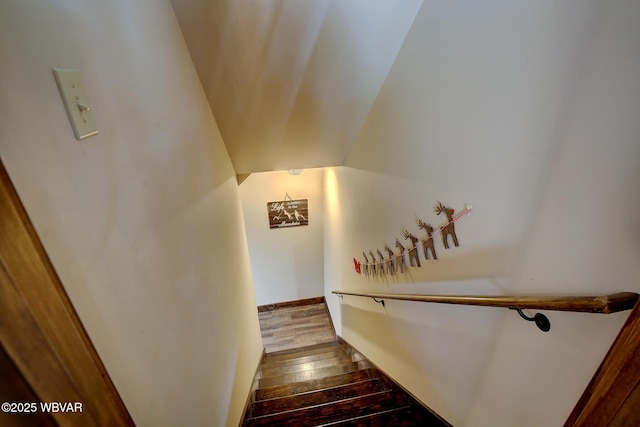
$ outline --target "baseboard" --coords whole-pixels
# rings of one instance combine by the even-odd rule
[[[239,427],[246,427],[247,420],[251,417],[251,405],[254,399],[253,398],[257,382],[257,377],[260,370],[262,364],[266,356],[266,350],[264,347],[261,356],[255,370],[251,386],[245,404],[243,412],[243,416],[240,421]]]
[[[295,307],[307,305],[318,304],[325,302],[325,296],[315,297],[310,298],[277,303],[269,304],[258,306],[258,312],[263,312],[276,310],[278,309]]]

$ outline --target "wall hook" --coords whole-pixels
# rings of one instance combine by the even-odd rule
[[[383,299],[378,300],[377,298],[373,297],[372,298],[375,302],[380,304],[384,307],[385,307],[385,303]]]
[[[548,318],[544,314],[540,313],[536,313],[533,317],[529,317],[525,315],[521,309],[511,308],[512,310],[516,310],[521,317],[526,320],[535,322],[536,326],[542,331],[547,332],[550,330],[550,322]]]

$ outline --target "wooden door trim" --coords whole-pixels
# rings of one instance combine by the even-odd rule
[[[38,397],[44,401],[61,401],[67,398],[78,398],[83,405],[83,414],[52,414],[59,425],[135,425],[78,316],[35,230],[3,165],[0,160],[0,267],[3,271],[1,276],[4,297],[0,301],[0,340],[6,351]],[[43,372],[49,373],[44,379]]]
[[[637,409],[640,397],[640,301],[638,301],[626,321],[597,371],[565,423],[565,427],[584,426],[614,426],[640,425],[640,414]]]

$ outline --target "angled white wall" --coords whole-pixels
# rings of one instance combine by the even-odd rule
[[[239,194],[234,171],[209,108],[169,1],[28,1],[10,0],[0,3],[0,55],[3,65],[0,82],[0,156],[79,315],[137,425],[170,426],[237,425],[262,351]],[[100,134],[83,141],[75,141],[51,71],[52,66],[80,68],[87,94]]]
[[[251,174],[240,186],[240,190],[257,305],[262,305],[321,296],[324,295],[323,218],[324,209],[323,176],[323,169],[306,169],[299,175],[291,175],[286,171],[265,172]],[[293,199],[308,199],[308,225],[304,226],[270,229],[267,206],[269,202],[285,200],[287,194]]]
[[[637,187],[640,177],[640,128],[638,124],[640,59],[640,3],[629,0],[610,2],[496,1],[484,2],[447,2],[425,1],[345,166],[327,170],[325,184],[325,275],[330,308],[343,336],[455,426],[521,426],[562,425],[624,322],[626,314],[604,315],[548,313],[553,328],[546,335],[508,310],[387,301],[386,309],[367,299],[345,297],[342,305],[330,290],[457,294],[605,294],[624,290],[639,291],[640,251],[636,226],[640,203]],[[415,222],[416,215],[435,226],[443,221],[432,209],[438,199],[459,211],[467,203],[473,204],[473,214],[455,224],[461,247],[444,250],[441,240],[435,241],[438,258],[395,278],[369,279],[355,273],[351,259],[400,239],[402,226],[421,237]]]
[[[407,0],[392,2],[385,0],[247,1],[225,0],[173,0],[173,4],[205,91],[216,117],[236,171],[240,173],[340,165],[344,162],[345,155],[361,128],[423,0]]]

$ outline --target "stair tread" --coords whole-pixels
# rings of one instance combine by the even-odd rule
[[[247,421],[249,426],[267,426],[271,427],[284,426],[320,425],[348,419],[394,408],[396,404],[391,391],[382,391],[374,393],[310,407],[301,408],[258,417],[251,418]]]
[[[317,405],[373,393],[383,391],[383,387],[381,383],[378,379],[368,379],[363,381],[353,382],[348,384],[281,397],[254,402],[252,413],[254,417],[276,412],[280,412]]]
[[[317,427],[367,427],[378,426],[382,427],[417,426],[423,424],[419,424],[407,406],[384,410],[347,419],[324,424]]]
[[[402,407],[395,408],[355,417],[345,420],[324,424],[320,427],[408,427],[412,426],[429,427],[450,427],[450,425],[435,416],[424,418],[415,413],[411,407],[407,406]]]
[[[263,320],[263,330],[269,332],[276,331],[284,325],[294,328],[311,325],[321,324],[323,325],[330,324],[329,320],[327,316],[326,309],[323,308],[315,312],[309,313],[304,317],[294,315],[286,317],[281,317],[271,316],[273,317],[260,316],[261,320]],[[295,319],[295,325],[290,325],[293,319]]]
[[[262,366],[261,378],[267,378],[274,377],[291,373],[307,371],[332,366],[349,365],[360,360],[351,355],[344,355],[328,358],[324,358],[307,362],[287,365],[269,366]]]
[[[330,341],[298,348],[278,351],[276,352],[267,352],[265,359],[269,361],[281,360],[285,360],[298,357],[317,354],[334,349],[343,350],[347,347],[335,340],[334,341]]]
[[[255,390],[255,401],[287,396],[319,389],[327,388],[359,381],[375,378],[373,371],[369,368],[315,380],[301,382],[282,385],[278,385]]]
[[[272,358],[268,355],[266,356],[261,365],[262,369],[266,368],[302,364],[330,358],[345,356],[349,356],[353,354],[350,350],[342,347],[337,348],[328,348],[321,352],[307,355],[292,355],[289,357]]]
[[[319,379],[355,371],[372,367],[368,362],[363,360],[344,365],[325,367],[299,372],[284,374],[279,376],[260,379],[258,381],[258,389],[273,386]]]

